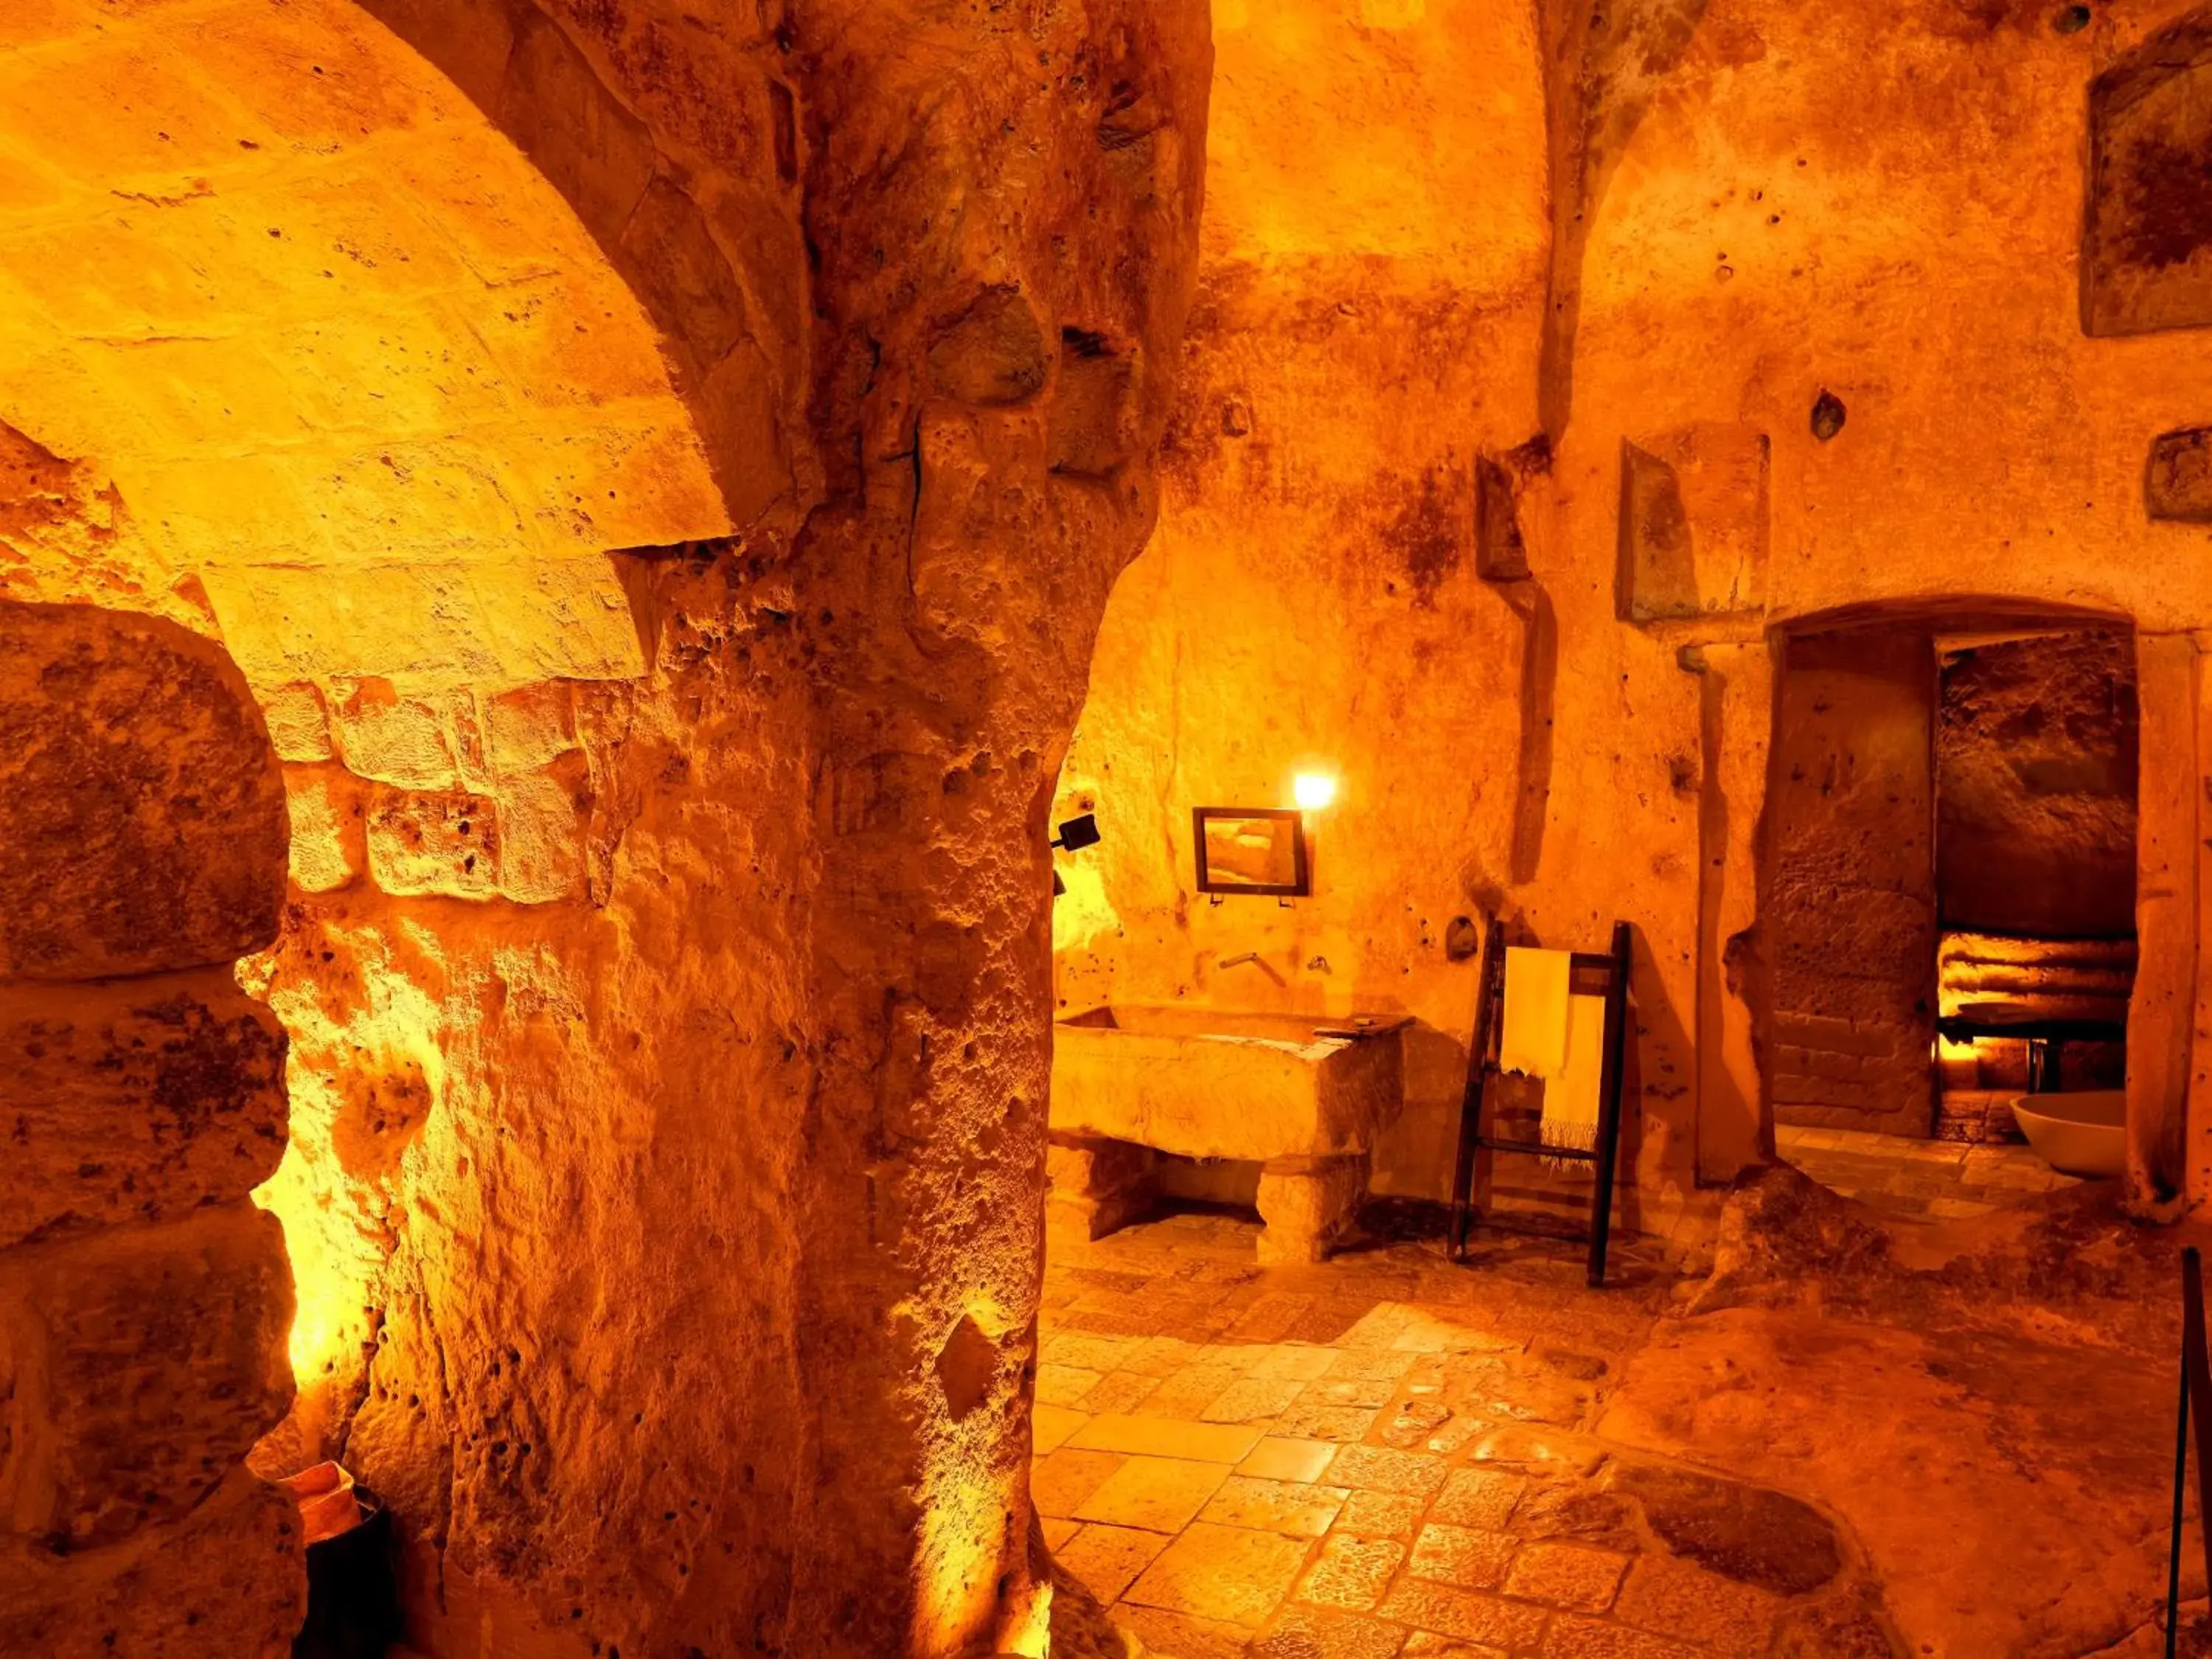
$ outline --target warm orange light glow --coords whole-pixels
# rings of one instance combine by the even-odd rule
[[[1338,787],[1336,776],[1328,772],[1299,772],[1293,781],[1293,798],[1297,807],[1307,811],[1319,811],[1329,807],[1334,800]]]

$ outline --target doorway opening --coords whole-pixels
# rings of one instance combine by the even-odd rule
[[[2078,1155],[2028,1144],[2040,1096],[2052,1113],[2112,1121],[2096,1143],[2118,1155],[2127,1008],[2135,969],[2137,714],[2133,631],[2124,619],[2083,616],[1944,613],[1843,618],[1792,629],[1779,639],[1764,918],[1773,969],[1766,1062],[1779,1156],[1834,1189],[1909,1219],[1961,1219],[2069,1184],[2088,1169]]]

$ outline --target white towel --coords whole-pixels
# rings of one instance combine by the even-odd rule
[[[1510,946],[1506,953],[1504,994],[1504,1022],[1498,1064],[1501,1070],[1542,1079],[1552,1079],[1567,1063],[1571,952]]]
[[[1601,1073],[1603,1066],[1606,998],[1600,995],[1577,995],[1569,998],[1566,1055],[1563,1066],[1544,1084],[1540,1138],[1546,1146],[1585,1152],[1596,1151],[1600,1118]],[[1553,1168],[1570,1169],[1577,1160],[1546,1160]]]

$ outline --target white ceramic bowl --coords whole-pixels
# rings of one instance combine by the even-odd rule
[[[2111,1178],[2123,1175],[2125,1164],[2125,1095],[2122,1090],[2105,1090],[2024,1096],[2013,1101],[2013,1115],[2033,1148],[2052,1169],[2066,1174],[2089,1178]]]

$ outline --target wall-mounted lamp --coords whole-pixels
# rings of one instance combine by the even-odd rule
[[[1293,779],[1293,797],[1296,805],[1303,811],[1320,811],[1329,807],[1334,800],[1337,790],[1337,780],[1334,775],[1324,772],[1300,772]]]
[[[1094,814],[1085,813],[1058,824],[1059,836],[1048,844],[1054,848],[1073,852],[1097,843],[1102,839]]]
[[[1048,844],[1051,848],[1073,852],[1097,844],[1101,839],[1095,814],[1086,813],[1060,823],[1057,827],[1059,833]],[[1056,897],[1066,892],[1066,885],[1055,867],[1054,873],[1053,894]]]

